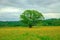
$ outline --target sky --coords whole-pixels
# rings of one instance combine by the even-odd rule
[[[44,15],[45,19],[56,18],[60,18],[60,0],[0,0],[0,21],[18,21],[20,16],[25,10],[29,9],[36,10],[40,12]]]

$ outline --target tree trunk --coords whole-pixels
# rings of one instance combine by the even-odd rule
[[[29,25],[29,28],[32,28],[32,25]]]

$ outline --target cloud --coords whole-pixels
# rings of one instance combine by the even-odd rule
[[[19,18],[20,14],[24,11],[22,10],[24,9],[12,7],[3,7],[5,8],[1,8],[0,11],[0,22],[2,20],[3,21],[7,21],[5,20],[10,21],[14,21],[19,20]]]
[[[49,14],[46,13],[44,14],[42,15],[44,15],[46,19],[53,18],[60,18],[60,13],[47,13]]]
[[[60,18],[60,0],[0,0],[0,20],[18,20],[20,15],[24,10],[29,9],[34,9],[40,11],[38,12],[42,12],[46,19],[47,18]]]
[[[34,8],[32,9],[37,9],[43,12],[50,12],[50,13],[54,12],[52,13],[59,12],[60,12],[60,7],[59,9],[60,4],[60,0],[0,0],[0,5],[5,6],[18,7],[18,8],[29,9]],[[51,11],[52,9],[53,11]],[[43,10],[43,8],[44,8],[44,9]],[[45,10],[46,8],[46,11]]]
[[[10,7],[6,7],[4,8],[0,8],[0,12],[17,12],[22,11],[18,8]]]

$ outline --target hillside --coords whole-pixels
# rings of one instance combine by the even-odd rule
[[[38,25],[41,26],[60,26],[60,19],[46,19],[48,20],[44,20],[40,21]],[[0,26],[27,26],[27,24],[25,24],[20,21],[0,21]]]

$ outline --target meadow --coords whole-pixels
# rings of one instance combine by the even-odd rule
[[[36,27],[32,28],[24,27],[1,27],[0,30],[0,40],[60,40],[60,26],[55,26],[57,27],[52,26],[54,27]]]

